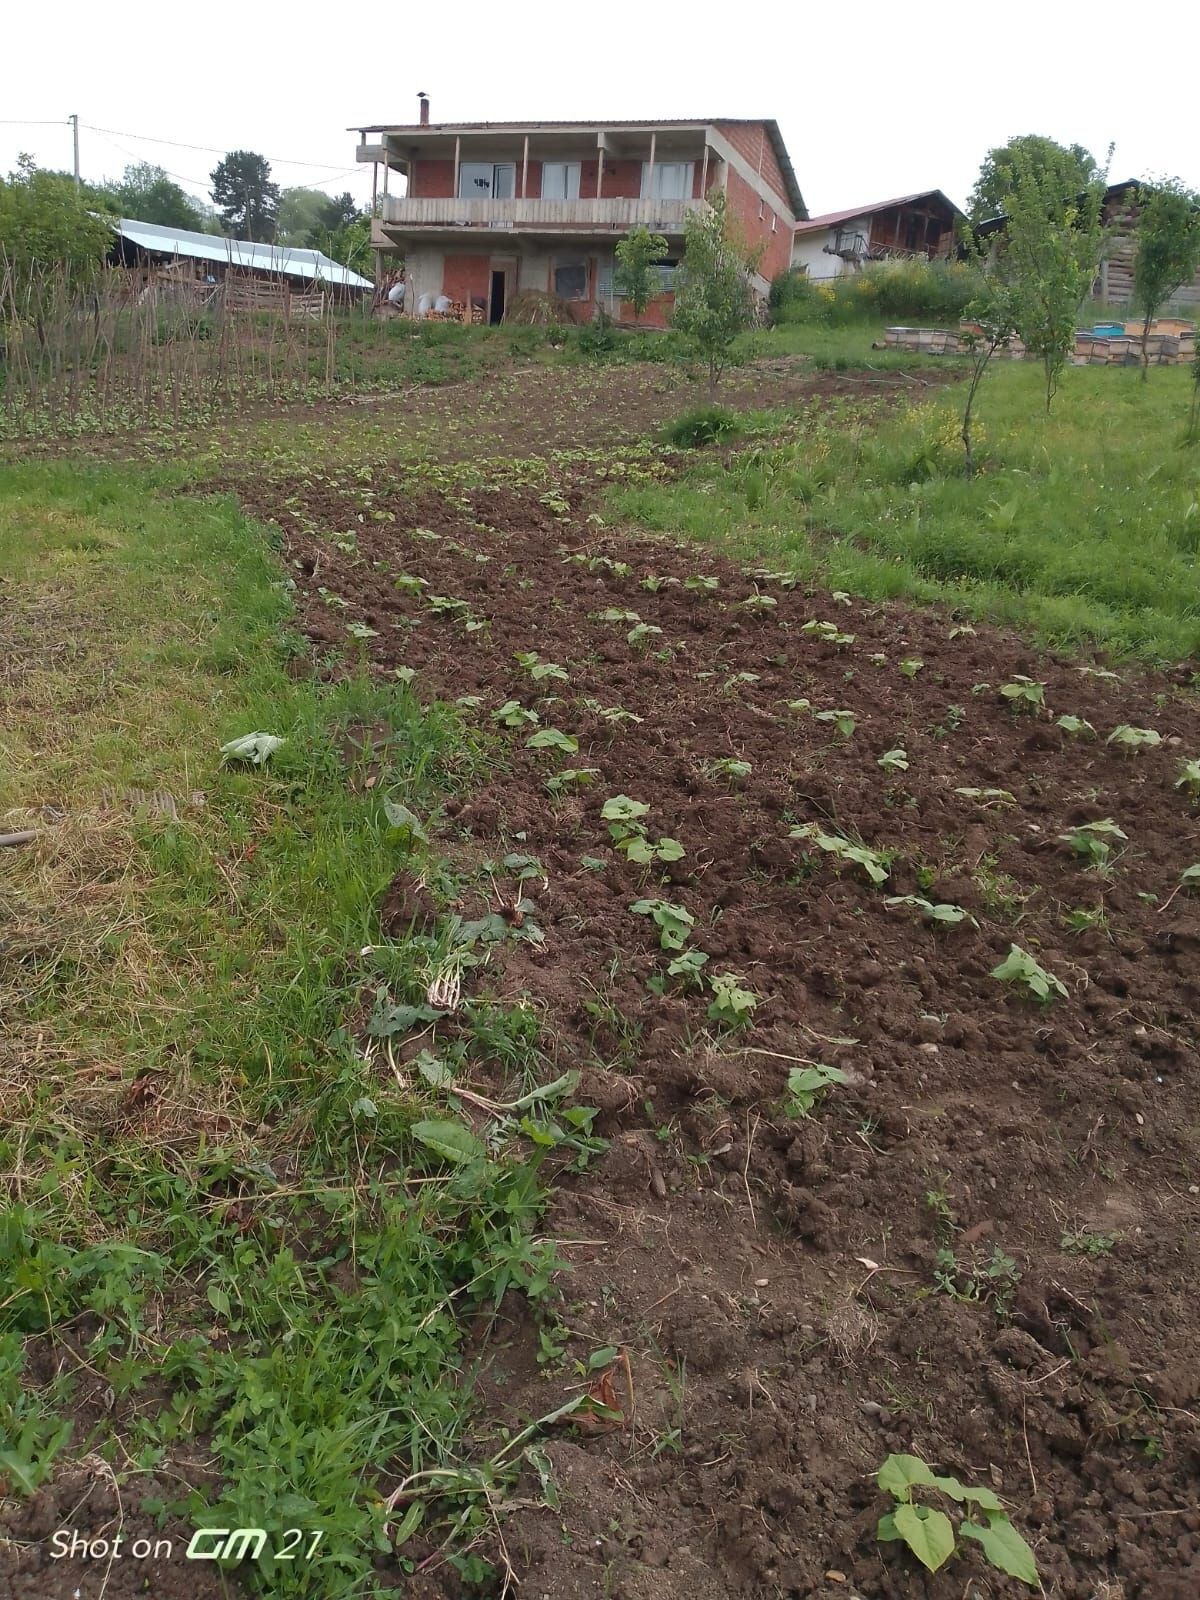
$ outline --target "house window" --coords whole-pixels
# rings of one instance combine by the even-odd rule
[[[554,293],[560,298],[567,300],[583,300],[587,299],[588,283],[588,266],[585,258],[575,257],[560,257],[555,259],[553,270]]]
[[[545,162],[542,168],[542,179],[541,194],[543,199],[558,200],[574,200],[580,197],[580,162]]]
[[[657,271],[659,279],[661,293],[669,293],[675,290],[678,261],[673,258],[668,258],[657,264]]]
[[[459,171],[459,199],[512,199],[515,193],[515,163],[504,163],[462,162]]]
[[[641,198],[672,200],[684,200],[692,196],[694,162],[656,162],[651,172],[650,162],[644,162],[642,170]]]

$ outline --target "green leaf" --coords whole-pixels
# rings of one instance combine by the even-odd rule
[[[245,762],[262,766],[285,741],[283,737],[260,731],[256,731],[230,741],[219,748],[225,762]]]
[[[922,1564],[931,1572],[939,1569],[953,1554],[955,1547],[955,1535],[953,1526],[945,1513],[925,1507],[906,1503],[898,1506],[893,1514],[895,1528],[900,1537]]]
[[[423,843],[428,843],[428,836],[418,817],[407,807],[402,804],[386,798],[383,803],[385,816],[389,825],[394,828],[407,830],[413,838]]]
[[[454,1164],[459,1164],[482,1159],[486,1152],[481,1141],[468,1129],[460,1123],[448,1120],[423,1120],[413,1124],[411,1132],[419,1142]]]
[[[1039,1587],[1040,1583],[1035,1557],[1029,1545],[1012,1524],[1006,1514],[1001,1512],[989,1514],[986,1526],[967,1521],[961,1522],[959,1530],[961,1535],[979,1542],[989,1563],[998,1570],[1033,1587]]]
[[[877,1481],[879,1488],[901,1500],[909,1500],[912,1485],[936,1486],[936,1479],[931,1469],[921,1458],[907,1454],[891,1454],[883,1462],[877,1473]]]
[[[618,1355],[618,1347],[611,1346],[598,1349],[590,1355],[587,1364],[587,1372],[594,1372],[610,1365]]]
[[[408,1541],[417,1530],[423,1521],[425,1508],[422,1500],[415,1500],[409,1506],[392,1539],[392,1548],[398,1548]]]

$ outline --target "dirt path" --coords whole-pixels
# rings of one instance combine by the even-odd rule
[[[908,1451],[1001,1495],[1036,1551],[1046,1592],[1070,1600],[1191,1600],[1200,1590],[1200,1364],[1195,1359],[1200,1271],[1200,899],[1179,881],[1200,855],[1200,816],[1175,779],[1200,748],[1197,700],[1161,679],[1103,676],[937,614],[861,604],[752,577],[709,555],[590,529],[583,504],[557,516],[533,496],[473,494],[458,506],[375,499],[395,522],[362,519],[355,495],[303,485],[243,492],[250,511],[279,520],[316,651],[365,650],[380,671],[412,667],[421,699],[478,696],[481,722],[510,699],[579,742],[577,754],[525,748],[533,722],[511,733],[511,766],[488,791],[447,810],[440,849],[535,856],[547,883],[527,886],[545,943],[507,943],[474,987],[536,1008],[558,1064],[583,1070],[579,1099],[598,1108],[607,1154],[561,1186],[549,1224],[573,1269],[561,1278],[569,1359],[606,1345],[628,1349],[636,1398],[620,1431],[548,1445],[563,1510],[519,1510],[503,1527],[508,1555],[530,1596],[577,1597],[960,1596],[1028,1593],[969,1553],[925,1584],[909,1558],[873,1540],[883,1502],[871,1477],[888,1451]],[[630,907],[647,898],[684,908],[706,977],[731,972],[754,998],[753,1027],[731,1030],[708,1018],[713,992],[669,977],[655,922]],[[532,1361],[533,1331],[518,1322],[490,1373],[492,1401],[515,1419],[546,1413],[576,1378]],[[618,794],[644,802],[646,837],[679,840],[683,858],[640,868],[615,849],[601,807]],[[1045,1005],[991,974],[1018,944],[1066,991]],[[788,1072],[817,1062],[843,1073],[805,1116],[788,1113]],[[1105,818],[1117,822],[1108,872],[1096,871],[1059,836]],[[792,827],[867,847],[889,876],[881,886]],[[390,932],[401,937],[421,905],[401,878],[390,902]],[[1162,743],[1132,754],[1105,740],[1119,724],[1157,730]],[[961,908],[964,920],[940,928],[899,895]],[[545,780],[563,769],[590,769],[592,781],[549,796]],[[1044,685],[1044,707],[1004,697],[1022,676]],[[529,651],[567,672],[538,681],[514,657]],[[1094,726],[1072,734],[1055,723],[1064,713]],[[353,527],[356,552],[328,538]]]

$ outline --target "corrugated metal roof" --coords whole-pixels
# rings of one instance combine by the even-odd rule
[[[873,215],[879,212],[932,197],[936,197],[959,216],[964,214],[940,191],[933,190],[915,193],[817,216],[798,223],[795,233],[803,234],[824,229],[855,218]]]
[[[623,119],[529,120],[440,124],[431,123],[371,125],[346,131],[357,131],[362,135],[370,133],[391,133],[409,135],[449,134],[523,130],[547,132],[588,128],[618,132],[625,128],[666,130],[695,129],[721,125],[765,126],[787,185],[787,198],[796,218],[808,217],[800,186],[776,119],[717,117],[712,118]]]
[[[123,239],[142,250],[187,258],[223,262],[237,267],[262,271],[310,282],[317,281],[342,287],[368,289],[373,288],[372,281],[335,262],[320,251],[229,239],[213,235],[121,218],[114,221],[114,227]]]

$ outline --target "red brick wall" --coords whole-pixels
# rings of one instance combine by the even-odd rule
[[[446,198],[454,196],[454,160],[429,159],[421,158],[414,162],[408,195],[414,198]]]
[[[727,198],[728,210],[749,245],[764,247],[758,269],[759,273],[769,280],[790,266],[792,229],[772,208],[737,172],[729,168],[727,180]],[[775,231],[771,232],[773,215],[776,219]]]
[[[490,257],[485,255],[445,254],[443,265],[443,281],[442,292],[455,301],[466,302],[469,297],[482,298],[486,303],[490,290]]]
[[[782,206],[788,206],[786,183],[765,124],[759,122],[742,124],[716,123],[717,130],[755,172],[761,172],[762,179],[779,195]]]

